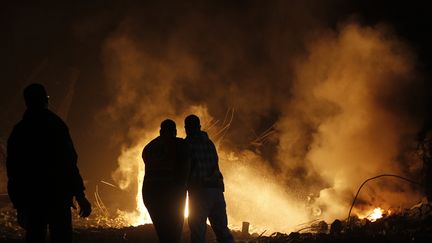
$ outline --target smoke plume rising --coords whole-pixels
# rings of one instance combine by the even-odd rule
[[[280,138],[278,158],[287,170],[292,172],[299,167],[306,172],[302,182],[315,181],[307,177],[317,177],[325,182],[326,188],[321,190],[317,202],[319,206],[326,209],[323,213],[323,217],[328,220],[344,217],[358,186],[366,179],[381,174],[397,174],[411,177],[419,172],[420,165],[416,157],[412,156],[414,136],[420,125],[414,117],[407,116],[406,99],[415,99],[416,93],[402,93],[409,90],[418,77],[414,68],[413,56],[404,44],[390,36],[383,27],[364,27],[350,23],[342,26],[338,32],[324,33],[317,39],[308,44],[308,55],[297,63],[296,76],[293,86],[293,96],[278,123]],[[392,181],[380,185],[372,196],[364,196],[369,203],[390,206],[406,206],[420,198],[409,186]],[[296,174],[289,174],[297,180]]]
[[[124,141],[123,151],[118,160],[119,166],[112,176],[121,188],[131,192],[131,201],[139,193],[144,171],[140,153],[145,144],[157,136],[160,122],[167,118],[175,120],[181,137],[183,119],[187,114],[195,113],[202,117],[204,128],[211,130],[210,135],[217,143],[226,184],[227,211],[231,225],[238,227],[242,221],[249,221],[254,229],[286,232],[314,218],[329,220],[345,217],[357,188],[365,179],[379,174],[390,173],[413,177],[419,174],[419,164],[412,155],[414,134],[420,127],[415,102],[420,80],[415,69],[415,55],[384,26],[366,26],[353,22],[347,22],[335,28],[321,26],[311,19],[304,19],[305,24],[313,29],[304,28],[300,33],[297,25],[291,24],[278,28],[271,28],[270,22],[257,27],[258,34],[246,34],[247,20],[236,23],[229,22],[231,16],[207,15],[187,12],[179,17],[168,17],[163,21],[153,16],[137,17],[131,16],[124,20],[103,44],[103,59],[108,85],[113,98],[111,104],[100,115],[111,122],[127,128],[127,135],[115,134],[114,139]],[[389,208],[408,205],[421,197],[408,185],[391,180],[385,180],[371,186],[369,193],[362,194],[358,212],[380,206]],[[147,222],[144,214],[131,215],[135,223]],[[227,124],[226,111],[233,111],[233,119]],[[136,202],[139,210],[144,209],[139,195]]]

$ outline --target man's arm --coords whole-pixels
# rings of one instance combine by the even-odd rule
[[[209,140],[209,144],[210,148],[211,158],[213,161],[215,165],[215,172],[216,170],[219,174],[220,169],[219,168],[219,163],[218,165],[219,160],[216,148],[214,144],[211,140]]]
[[[181,163],[181,167],[180,171],[181,173],[181,177],[180,179],[184,184],[186,187],[188,184],[188,180],[190,175],[191,167],[191,158],[192,160],[191,152],[190,148],[186,142],[182,139],[180,143],[181,147],[180,146],[181,150],[180,153],[181,157],[180,161]]]
[[[81,217],[88,217],[91,212],[91,204],[87,199],[84,192],[85,189],[83,181],[78,168],[77,163],[78,156],[75,149],[68,129],[65,124],[64,129],[64,136],[65,148],[64,152],[65,160],[68,165],[69,169],[71,172],[71,181],[72,185],[71,186],[72,192],[79,205],[80,209],[79,213]]]
[[[214,144],[211,140],[209,140],[212,156],[212,158],[215,164],[215,167],[211,176],[211,180],[215,182],[217,186],[221,188],[224,191],[223,175],[222,174],[219,167],[219,160],[216,148]]]
[[[7,169],[8,184],[7,186],[9,197],[12,203],[16,209],[22,208],[23,201],[22,196],[20,192],[22,187],[20,184],[21,182],[19,176],[20,165],[20,161],[19,154],[20,156],[19,147],[20,148],[17,128],[15,127],[12,132],[8,140],[7,145],[6,170]]]
[[[65,133],[65,159],[67,162],[71,173],[72,187],[73,192],[74,196],[83,196],[84,194],[85,187],[84,186],[83,180],[80,174],[79,170],[77,166],[77,161],[78,157],[68,130],[66,130]]]

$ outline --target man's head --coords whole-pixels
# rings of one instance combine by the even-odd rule
[[[169,119],[167,119],[163,121],[160,126],[160,134],[161,136],[176,137],[177,134],[176,125],[174,121]]]
[[[184,122],[185,124],[185,130],[187,135],[191,135],[192,134],[200,131],[201,129],[200,121],[199,117],[193,114],[190,115],[186,117]]]
[[[26,106],[30,109],[47,108],[48,106],[48,100],[49,98],[45,89],[43,85],[36,83],[34,83],[29,85],[24,89],[23,94]]]

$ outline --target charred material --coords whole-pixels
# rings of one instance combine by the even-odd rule
[[[395,243],[416,242],[431,242],[432,238],[432,204],[422,202],[403,212],[387,216],[372,222],[367,219],[360,219],[357,217],[350,217],[350,219],[344,221],[336,220],[331,224],[329,233],[323,233],[324,224],[320,223],[322,227],[312,226],[309,228],[311,232],[305,233],[294,232],[289,234],[275,233],[269,236],[262,236],[249,240],[250,243],[269,243],[290,242],[307,243],[318,242],[323,243],[327,242],[338,243],[347,242],[351,243],[360,242],[376,243],[389,242]]]

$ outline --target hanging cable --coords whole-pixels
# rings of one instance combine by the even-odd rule
[[[416,185],[422,185],[422,184],[412,180],[398,175],[390,174],[382,174],[368,179],[363,182],[359,188],[355,196],[349,211],[347,221],[348,226],[350,223],[350,219],[351,213],[356,201],[359,194],[363,186],[368,182],[375,179],[383,177],[392,177],[401,179],[409,182]]]

